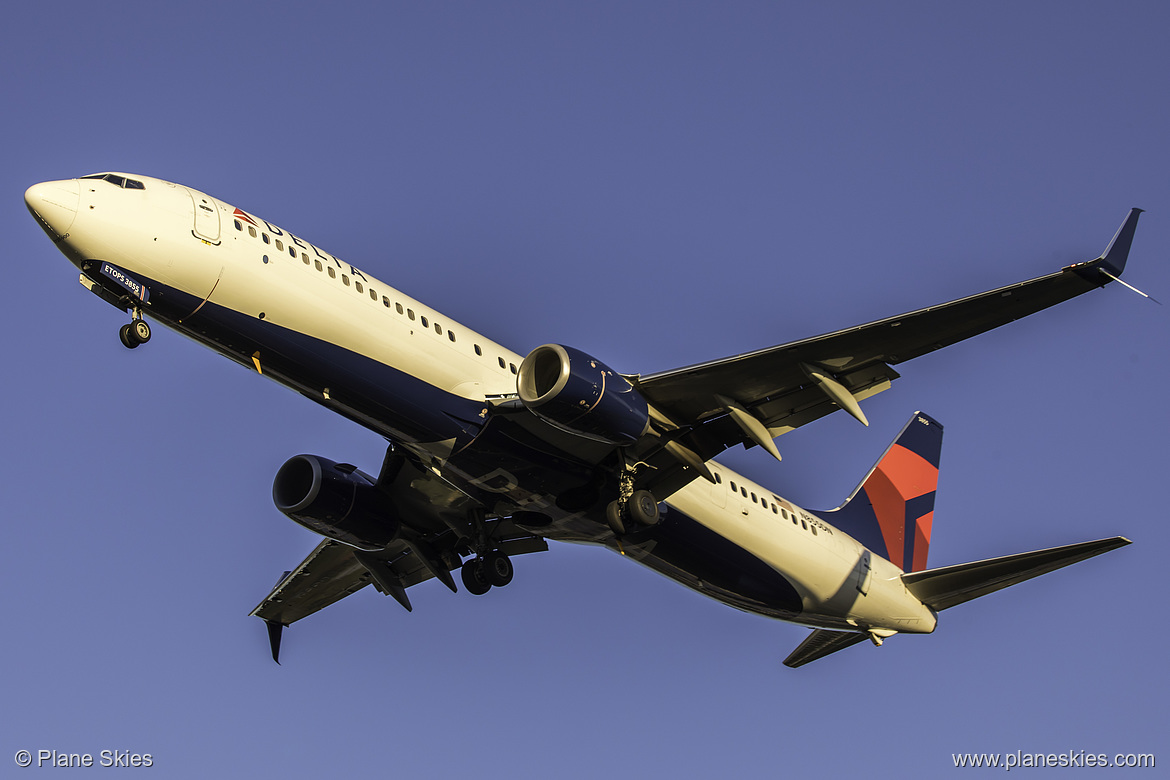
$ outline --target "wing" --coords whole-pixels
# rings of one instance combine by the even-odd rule
[[[270,623],[274,622],[285,626],[328,606],[368,585],[371,577],[354,555],[355,550],[332,540],[324,540],[293,570],[285,573],[266,597],[249,615],[261,618]]]
[[[457,589],[450,572],[460,566],[458,535],[449,531],[430,538],[417,535],[395,540],[384,549],[374,553],[361,551],[332,540],[324,540],[294,569],[284,574],[272,590],[250,614],[264,620],[268,627],[273,660],[278,662],[281,633],[283,628],[340,600],[372,583],[379,592],[391,596],[409,612],[413,608],[405,590],[433,577],[438,578],[454,593]],[[509,556],[548,550],[547,541],[520,530],[508,521],[502,519],[487,522],[487,533],[495,550]]]
[[[844,407],[865,422],[856,401],[885,390],[898,375],[893,366],[1029,315],[1109,283],[1123,272],[1141,209],[1132,209],[1103,256],[1095,260],[1073,265],[1046,276],[844,330],[723,359],[632,379],[648,402],[673,425],[686,432],[680,439],[704,459],[741,442],[765,444],[756,423],[761,424],[774,437]]]

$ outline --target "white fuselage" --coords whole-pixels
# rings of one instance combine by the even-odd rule
[[[138,176],[145,189],[125,189],[98,178],[49,182],[30,189],[26,199],[50,230],[62,237],[57,246],[81,269],[88,288],[97,273],[93,261],[109,262],[151,287],[151,298],[139,304],[142,312],[331,408],[412,450],[458,487],[488,484],[486,475],[461,471],[447,457],[473,444],[475,434],[443,429],[428,439],[428,415],[437,415],[428,387],[457,405],[468,430],[488,416],[494,398],[516,393],[516,371],[523,357],[424,305],[364,271],[267,222],[199,192],[158,179]],[[838,529],[727,468],[712,461],[716,484],[699,479],[676,491],[664,503],[781,573],[798,592],[802,609],[795,621],[817,627],[923,633],[934,630],[936,615],[904,588],[900,569]],[[211,306],[243,327],[264,324],[291,338],[300,336],[394,372],[406,386],[391,417],[350,402],[352,391],[344,373],[293,371],[284,363],[283,341],[241,352],[231,337],[199,328],[199,313]],[[503,471],[492,491],[507,492],[518,507],[540,507],[555,517],[549,538],[603,544],[638,560],[649,553],[635,545],[623,545],[605,526],[578,513],[558,513],[551,498],[535,494]],[[738,607],[763,614],[774,614],[723,596],[700,578],[667,572],[686,585]]]

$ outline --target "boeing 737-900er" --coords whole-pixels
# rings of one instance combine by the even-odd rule
[[[411,611],[408,588],[433,577],[455,592],[455,569],[467,591],[478,596],[512,581],[514,556],[548,550],[548,540],[602,545],[729,606],[815,629],[784,662],[794,668],[867,639],[878,645],[895,633],[931,633],[939,611],[1130,543],[1116,537],[939,568],[927,568],[943,426],[917,412],[841,507],[813,514],[711,459],[731,446],[759,446],[778,459],[774,438],[839,409],[868,424],[858,402],[891,387],[895,365],[1120,280],[1141,210],[1132,209],[1102,256],[1021,283],[836,332],[651,375],[623,374],[574,347],[546,343],[522,357],[309,242],[251,213],[183,185],[141,175],[103,173],[33,185],[25,194],[26,205],[59,250],[79,269],[82,286],[130,315],[119,336],[131,350],[150,340],[152,322],[161,323],[383,436],[389,444],[377,475],[314,455],[296,455],[277,471],[272,492],[279,511],[325,538],[299,565],[284,574],[252,613],[265,621],[275,660],[283,628],[371,584]]]

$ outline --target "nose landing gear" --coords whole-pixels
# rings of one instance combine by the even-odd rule
[[[149,341],[151,337],[151,329],[148,323],[143,319],[140,311],[135,309],[132,322],[124,325],[119,329],[119,337],[123,345],[129,349],[133,349]]]

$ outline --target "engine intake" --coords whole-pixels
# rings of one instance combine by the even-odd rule
[[[277,508],[292,520],[316,533],[362,550],[377,551],[386,547],[397,535],[401,525],[396,513],[387,498],[375,488],[374,484],[352,466],[340,465],[330,460],[312,455],[298,455],[288,460],[278,471],[273,484],[273,499]]]
[[[647,402],[627,380],[615,371],[591,356],[573,348],[555,344],[548,344],[536,348],[524,359],[518,371],[517,386],[520,399],[527,409],[550,424],[576,434],[615,445],[628,445],[638,440],[649,428],[649,415]]]

